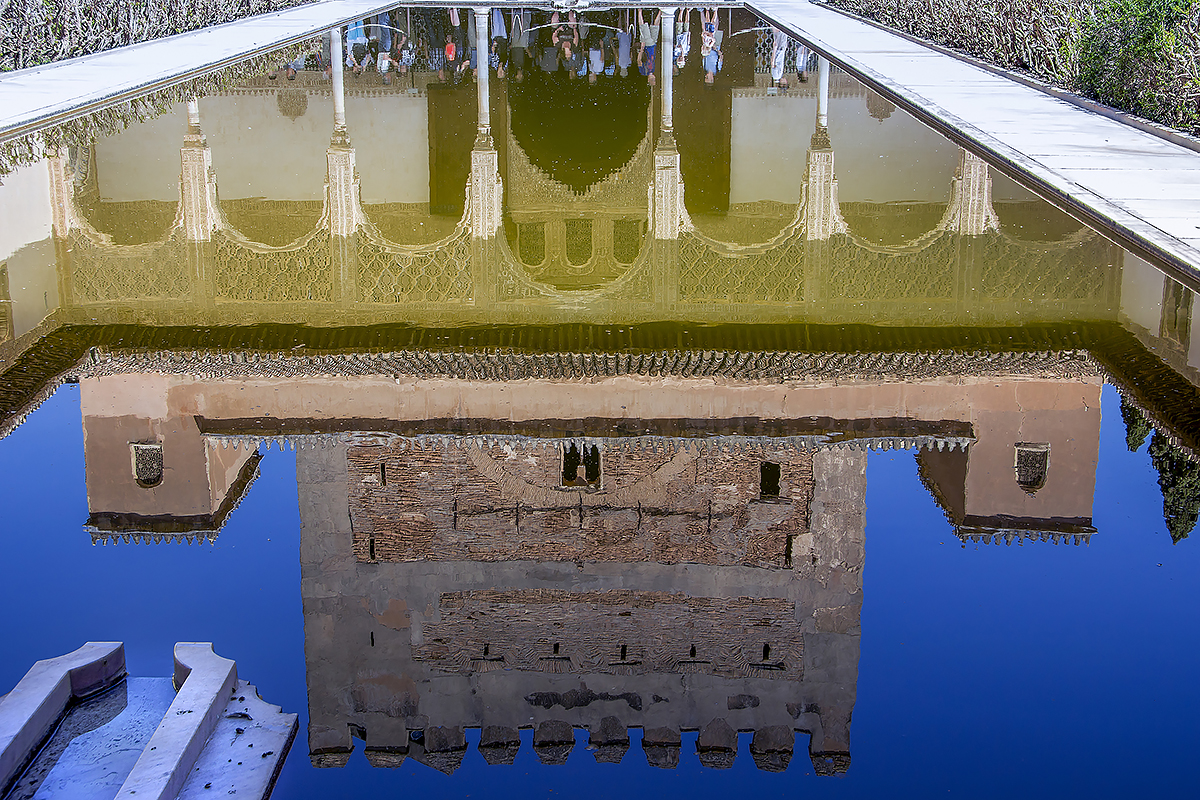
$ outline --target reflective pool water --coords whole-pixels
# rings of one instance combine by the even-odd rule
[[[132,675],[167,675],[174,641],[209,641],[273,702],[301,715],[301,730],[275,790],[280,798],[420,791],[449,795],[728,793],[848,795],[967,793],[973,796],[1182,793],[1200,695],[1186,678],[1200,663],[1193,531],[1200,503],[1196,449],[1200,348],[1191,335],[1192,291],[1048,203],[742,9],[718,13],[720,66],[709,81],[699,56],[675,70],[620,75],[623,36],[637,54],[637,18],[598,10],[571,21],[505,11],[501,71],[457,69],[427,43],[447,37],[464,51],[500,29],[490,16],[401,9],[388,17],[400,67],[329,70],[321,42],[273,77],[245,68],[207,94],[152,118],[110,122],[3,177],[4,331],[0,351],[0,456],[6,524],[0,692],[10,689],[34,660],[67,652],[87,640],[124,640]],[[693,53],[704,49],[706,16],[688,15]],[[574,35],[613,75],[571,56]],[[399,31],[427,44],[407,63]],[[532,28],[518,81],[520,28]]]

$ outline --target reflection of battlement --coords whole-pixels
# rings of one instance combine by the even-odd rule
[[[381,767],[411,757],[445,772],[456,769],[466,745],[463,728],[481,728],[481,751],[490,763],[510,763],[521,745],[520,729],[533,727],[534,750],[546,764],[567,759],[578,727],[587,729],[598,760],[620,761],[629,747],[628,727],[642,727],[645,756],[653,766],[673,767],[680,761],[680,732],[699,731],[698,758],[712,768],[731,766],[737,750],[736,731],[754,731],[753,758],[762,769],[786,768],[797,730],[810,733],[810,753],[823,774],[843,770],[849,765],[849,724],[856,684],[864,516],[865,452],[794,453],[781,471],[778,502],[760,495],[777,491],[773,473],[764,488],[759,460],[750,454],[755,486],[736,487],[729,499],[740,509],[761,502],[796,518],[777,542],[796,562],[777,557],[759,566],[713,558],[712,544],[676,541],[674,560],[652,546],[614,550],[620,512],[636,521],[639,492],[620,492],[649,482],[661,466],[607,458],[597,489],[562,487],[561,455],[552,447],[541,479],[575,500],[609,494],[607,509],[594,505],[593,527],[564,524],[556,531],[520,528],[514,515],[479,541],[493,553],[437,553],[443,542],[456,536],[453,519],[437,529],[429,553],[406,560],[364,558],[358,508],[371,506],[382,520],[415,520],[421,512],[358,500],[395,483],[450,509],[482,479],[480,473],[457,474],[463,465],[454,454],[472,453],[538,473],[529,448],[508,459],[502,449],[452,442],[443,452],[353,445],[299,451],[304,599],[310,702],[309,752],[320,767],[344,765],[356,736],[365,740],[368,759]],[[728,479],[693,461],[663,491],[697,495],[708,482]],[[507,503],[535,484],[501,478],[488,503]],[[755,535],[752,524],[727,527],[721,538],[743,553]],[[541,541],[554,532],[572,546],[554,548]],[[661,529],[649,539],[673,539],[674,532]]]

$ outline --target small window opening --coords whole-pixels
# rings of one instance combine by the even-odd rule
[[[381,486],[386,486],[387,482],[386,464],[381,462],[379,465],[379,478]]]
[[[485,644],[484,646],[483,653],[484,657],[488,657],[490,653],[490,644]]]
[[[151,488],[160,484],[163,477],[163,452],[162,445],[157,443],[130,443],[133,472],[137,484],[144,488]]]
[[[689,654],[691,658],[695,658],[697,654],[697,650],[695,645],[693,644],[690,649],[690,654]]]
[[[1016,443],[1015,448],[1015,470],[1017,483],[1025,491],[1031,494],[1042,488],[1046,482],[1050,452],[1050,445],[1046,443]]]
[[[593,486],[599,484],[601,477],[601,458],[598,446],[594,445],[583,444],[581,449],[579,444],[572,442],[563,450],[563,468],[562,485],[570,487],[581,486]],[[584,477],[580,479],[579,472],[580,465],[584,468]]]
[[[553,646],[553,654],[557,656],[558,655],[559,655],[560,648],[560,644],[558,643],[554,643]]]
[[[376,544],[374,535],[369,536],[369,559],[373,561],[376,560]]]
[[[767,662],[770,657],[770,643],[764,643],[762,650],[762,661]]]
[[[627,645],[622,643],[620,651],[620,660],[623,661],[627,660]]]
[[[370,646],[373,647],[375,646],[375,639],[373,631],[370,634]]]
[[[760,496],[763,498],[778,498],[780,495],[780,483],[781,469],[779,463],[767,462],[762,462],[760,469]]]

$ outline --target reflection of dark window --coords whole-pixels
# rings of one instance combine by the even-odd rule
[[[592,221],[588,219],[565,221],[566,255],[569,263],[576,266],[582,265],[588,262],[592,255]]]
[[[770,462],[762,462],[760,469],[760,496],[763,498],[778,498],[780,495],[780,483],[781,469],[779,464]]]
[[[131,443],[134,476],[139,486],[146,488],[154,487],[161,483],[163,475],[163,453],[161,444],[153,444]]]
[[[1183,346],[1189,345],[1190,323],[1193,301],[1192,291],[1175,281],[1168,278],[1165,282],[1164,288],[1160,332],[1160,336]]]
[[[573,441],[563,451],[563,472],[562,485],[567,486],[581,486],[598,484],[601,476],[601,468],[600,453],[597,446],[585,444],[581,447]],[[579,476],[579,466],[584,467],[584,476],[582,481]]]
[[[522,262],[531,266],[540,265],[545,259],[545,223],[519,223],[518,227],[519,255]]]
[[[1043,487],[1047,477],[1050,448],[1049,443],[1016,443],[1015,448],[1015,463],[1016,479],[1021,488],[1027,492],[1032,493]]]
[[[616,261],[623,264],[631,264],[636,258],[640,249],[642,234],[642,222],[638,220],[615,220],[613,228],[613,253]]]

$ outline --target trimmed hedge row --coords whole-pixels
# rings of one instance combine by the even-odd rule
[[[1002,67],[1028,72],[1039,78],[1111,106],[1192,134],[1200,134],[1200,0],[922,0],[825,0],[830,5],[982,59]]]
[[[0,0],[0,71],[25,68],[197,29],[245,17],[307,3],[312,0]]]

